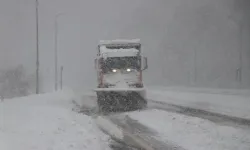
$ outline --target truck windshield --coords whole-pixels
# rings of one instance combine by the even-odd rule
[[[113,68],[114,69],[134,69],[139,70],[140,68],[140,59],[137,57],[108,57],[108,58],[104,60],[103,66],[103,70],[106,74],[106,72],[111,72]]]

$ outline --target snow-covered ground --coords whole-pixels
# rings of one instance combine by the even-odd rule
[[[236,150],[234,149],[241,150],[250,150],[250,130],[237,129],[232,127],[225,126],[221,126],[207,120],[204,120],[199,118],[182,115],[167,112],[159,110],[147,110],[147,111],[127,113],[131,118],[137,120],[142,124],[158,132],[158,136],[156,138],[168,143],[183,147],[184,149],[191,150]]]
[[[250,129],[246,128],[241,128],[229,126],[224,126],[204,119],[159,110],[145,110],[145,111],[125,113],[123,114],[117,114],[118,118],[124,115],[128,114],[132,119],[139,120],[140,123],[158,132],[157,139],[166,142],[166,145],[176,145],[188,150],[233,150],[237,149],[242,150],[250,150]],[[147,92],[148,98],[155,101],[166,102],[172,104],[199,109],[231,116],[250,119],[250,96],[246,90],[225,90],[203,89],[197,89],[191,88],[187,89],[183,88],[182,89],[174,88],[170,89],[166,88],[150,88]],[[91,92],[80,95],[81,99],[77,99],[77,103],[85,107],[92,108],[96,106],[96,101],[95,94]],[[118,133],[111,129],[109,134],[115,135]],[[120,135],[115,138],[121,139]],[[104,126],[107,131],[107,126]]]
[[[81,91],[75,91],[76,97],[74,100],[75,103],[81,107],[87,108],[92,109],[90,108],[95,108],[97,105],[97,101],[96,94],[95,92],[90,90],[86,90],[85,92]]]
[[[150,86],[148,87],[150,90],[173,91],[183,92],[200,93],[215,94],[232,95],[237,95],[246,96],[250,96],[250,89],[227,89],[211,88],[207,88],[201,87],[203,88],[193,87],[188,87],[172,86],[168,87],[160,86]]]
[[[166,102],[168,103],[196,109],[199,109],[220,114],[247,119],[250,119],[250,90],[222,90],[195,88],[197,89],[191,88],[167,88],[159,87],[157,88],[149,88],[147,92],[147,95],[150,100],[157,101]]]
[[[0,149],[3,150],[106,150],[110,149],[108,143],[108,137],[101,132],[95,124],[91,117],[71,111],[74,106],[75,105],[71,102],[76,98],[74,93],[70,90],[66,90],[61,92],[36,96],[31,96],[22,98],[10,99],[0,103]]]

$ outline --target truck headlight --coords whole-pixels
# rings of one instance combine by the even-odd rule
[[[127,71],[128,72],[130,72],[132,70],[128,68]]]
[[[115,69],[113,69],[112,72],[114,72],[114,73],[118,71]]]

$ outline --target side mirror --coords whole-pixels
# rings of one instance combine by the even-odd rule
[[[148,70],[148,62],[147,64],[148,60],[147,62],[147,57],[141,57],[143,58],[142,61],[142,71],[146,70],[147,68]]]

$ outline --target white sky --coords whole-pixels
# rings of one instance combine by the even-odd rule
[[[207,50],[200,53],[201,57],[199,57],[201,66],[200,81],[204,78],[211,78],[215,83],[217,78],[221,77],[228,78],[223,74],[232,68],[217,74],[207,77],[207,72],[202,71],[205,65],[207,70],[215,72],[230,60],[238,56],[237,50],[238,26],[233,21],[228,19],[232,14],[232,10],[234,5],[234,0],[125,0],[40,0],[39,10],[40,12],[40,50],[41,70],[45,79],[46,83],[54,84],[54,25],[55,15],[61,12],[65,14],[58,18],[59,26],[59,37],[58,41],[59,55],[59,65],[65,66],[65,84],[79,88],[85,86],[95,86],[96,75],[94,71],[94,60],[96,52],[96,47],[99,40],[121,38],[141,38],[145,53],[149,58],[149,65],[150,69],[145,73],[149,83],[162,83],[162,79],[166,78],[165,82],[170,84],[174,83],[178,83],[190,84],[193,76],[193,49]],[[0,58],[1,68],[24,64],[29,72],[35,72],[35,0],[0,0]],[[220,57],[226,53],[222,51],[213,53],[211,51],[218,49],[227,49],[231,56],[226,58],[216,70],[217,65],[212,62],[220,63]],[[217,61],[209,61],[212,59],[203,59],[210,55]],[[233,68],[237,67],[237,59],[236,63],[232,63]],[[250,56],[249,52],[245,52],[247,56]],[[230,80],[235,77],[234,75],[227,80]],[[249,47],[246,43],[245,48]]]

